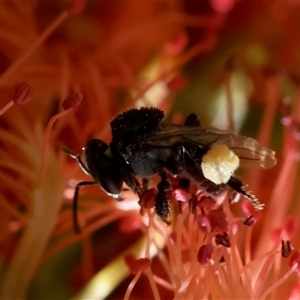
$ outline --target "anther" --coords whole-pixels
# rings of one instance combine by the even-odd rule
[[[281,242],[282,246],[281,249],[281,253],[282,257],[286,258],[290,256],[292,249],[292,247],[290,241],[286,240],[282,240]]]
[[[256,218],[255,220],[254,216],[248,216],[250,217],[246,218],[244,222],[242,223],[247,226],[251,226],[255,224],[256,222]]]
[[[208,263],[211,258],[213,251],[213,246],[210,244],[205,244],[207,245],[202,245],[198,251],[197,255],[197,259],[198,261],[201,265],[206,264]]]
[[[215,237],[215,241],[216,245],[221,245],[228,248],[232,246],[231,245],[228,234],[225,232],[222,234],[217,234]]]
[[[17,86],[17,87],[14,94],[13,99],[0,110],[0,115],[4,114],[7,111],[15,104],[21,105],[27,103],[31,98],[33,91],[33,90],[32,86],[30,86],[26,83],[24,82]]]

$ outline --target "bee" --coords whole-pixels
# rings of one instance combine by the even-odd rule
[[[276,164],[275,152],[261,145],[255,140],[249,137],[239,135],[231,131],[201,126],[198,117],[194,114],[190,114],[186,119],[183,126],[164,122],[164,114],[160,109],[143,107],[139,109],[131,109],[119,115],[110,123],[112,134],[112,139],[109,145],[99,139],[92,139],[88,141],[83,149],[85,163],[81,160],[80,155],[68,150],[64,151],[75,159],[83,171],[91,176],[93,180],[78,183],[75,189],[73,207],[74,229],[78,234],[79,230],[77,219],[77,208],[79,189],[83,186],[97,184],[109,195],[120,201],[124,183],[141,198],[143,190],[137,178],[150,179],[154,174],[159,174],[160,180],[157,186],[158,192],[155,199],[155,211],[162,220],[166,221],[170,213],[170,207],[166,192],[172,188],[168,179],[168,175],[194,181],[202,189],[215,195],[229,188],[241,194],[250,200],[256,210],[260,210],[264,207],[255,196],[246,191],[245,185],[233,174],[239,166],[245,166],[269,168]]]

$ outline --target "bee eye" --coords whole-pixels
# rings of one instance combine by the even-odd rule
[[[84,152],[85,159],[88,167],[89,172],[96,182],[102,187],[104,191],[113,196],[116,197],[121,193],[123,184],[122,176],[121,175],[117,164],[113,157],[110,157],[105,154],[109,149],[108,145],[104,142],[98,139],[92,139],[86,144]]]
[[[202,158],[201,168],[205,178],[217,184],[226,184],[229,180],[231,176],[238,167],[239,165],[239,157],[231,150],[225,145],[218,144],[214,144],[211,148]]]

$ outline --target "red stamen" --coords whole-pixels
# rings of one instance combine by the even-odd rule
[[[46,128],[44,137],[42,145],[42,149],[41,154],[42,152],[42,164],[40,173],[39,178],[39,185],[43,180],[45,175],[47,163],[46,152],[46,147],[49,140],[52,128],[55,122],[59,119],[66,115],[69,111],[72,108],[80,103],[83,97],[82,94],[72,94],[74,95],[70,95],[64,100],[63,105],[64,111],[53,116],[50,120]]]
[[[298,223],[294,217],[290,216],[285,221],[283,225],[282,231],[282,235],[284,239],[289,239],[289,240],[293,238],[297,232],[298,230],[299,225]]]
[[[0,115],[4,114],[4,113],[10,109],[14,104],[13,100],[12,102],[11,100],[8,104],[3,107],[0,111]]]
[[[211,233],[212,231],[212,225],[210,219],[210,218],[205,215],[201,215],[203,214],[197,216],[197,221],[198,225],[203,232],[206,233]]]
[[[128,266],[133,274],[135,274],[139,272],[142,272],[151,267],[152,261],[148,258],[146,258],[136,259],[134,255],[130,254],[129,254],[125,256],[125,261]]]
[[[282,229],[280,228],[276,228],[272,230],[270,234],[271,241],[275,244],[277,244],[282,237],[281,232],[282,234]]]
[[[291,257],[289,266],[292,268],[293,267],[297,268],[295,270],[298,274],[300,270],[300,251],[298,250],[299,251],[295,251]]]
[[[228,248],[232,246],[231,245],[228,234],[225,232],[222,234],[217,234],[215,237],[215,241],[216,245],[221,245]]]
[[[233,8],[236,2],[235,0],[228,0],[224,1],[216,0],[210,0],[211,7],[218,13],[226,14],[230,12]]]
[[[197,213],[196,212],[197,202],[198,201],[196,196],[193,194],[191,198],[188,203],[189,212],[193,214]]]
[[[226,232],[228,228],[227,216],[226,215],[222,209],[217,209],[209,211],[208,217],[209,217],[211,225],[213,226],[213,229],[218,229],[224,232]]]
[[[187,83],[187,78],[182,75],[178,75],[178,76],[174,78],[167,83],[168,88],[172,91],[175,92],[180,90],[184,87],[185,87]]]
[[[175,196],[176,200],[185,202],[188,201],[192,198],[191,193],[190,194],[187,190],[180,188],[176,188],[174,191]]]
[[[32,86],[30,86],[26,83],[24,82],[17,86],[13,98],[13,100],[11,101],[0,110],[0,116],[10,109],[14,104],[24,104],[28,102],[31,98],[33,91],[33,90]]]
[[[238,231],[238,224],[235,222],[234,221],[231,225],[231,231],[233,235],[236,235]]]
[[[282,117],[281,121],[284,126],[288,126],[290,125],[292,120],[291,115],[292,109],[291,104],[291,100],[289,97],[285,97],[282,101],[279,109]]]
[[[74,107],[79,104],[82,100],[83,99],[83,95],[81,94],[74,94],[70,95],[63,101],[62,106],[64,110],[68,110]]]
[[[164,50],[167,54],[176,55],[180,54],[186,46],[188,42],[188,37],[186,33],[183,29],[179,29],[174,35],[172,39],[165,44]]]
[[[201,196],[198,202],[198,206],[206,210],[207,211],[209,211],[215,208],[216,206],[216,202],[212,197],[206,196]]]
[[[282,243],[281,251],[282,257],[286,258],[290,256],[292,249],[292,245],[291,247],[290,241],[286,240],[282,240],[281,245]]]
[[[144,191],[141,197],[139,204],[140,204],[142,208],[149,209],[153,208],[154,206],[155,197],[156,197],[158,190],[154,188],[151,188],[151,189]]]
[[[68,12],[72,15],[77,15],[81,13],[84,9],[86,4],[86,1],[84,0],[73,0],[73,2],[71,6],[68,10]]]
[[[290,296],[289,296],[288,300],[299,300],[300,298],[300,282],[296,282],[293,286],[291,290]]]
[[[180,249],[183,251],[187,249],[189,249],[189,245],[184,236],[182,234],[181,239],[181,243],[179,242],[178,244],[180,245]],[[172,242],[177,243],[178,235],[176,232],[172,232],[170,235],[170,238],[174,241]]]
[[[241,207],[244,213],[248,216],[252,216],[256,221],[259,220],[260,216],[261,216],[261,212],[260,211],[256,211],[253,206],[248,200],[244,200],[241,204]]]
[[[28,84],[24,82],[17,86],[14,94],[13,99],[14,104],[24,104],[28,102],[31,98],[33,91],[33,90],[32,86],[28,85]]]
[[[299,141],[300,139],[300,133],[299,126],[300,128],[298,121],[294,119],[293,118],[290,125],[292,136],[296,141]]]
[[[139,219],[135,216],[133,215],[129,215],[131,216],[126,216],[120,220],[119,227],[120,231],[124,233],[131,233],[137,230],[141,227],[141,223]]]
[[[211,258],[213,251],[213,246],[210,244],[205,244],[207,245],[202,245],[199,250],[197,254],[197,259],[198,261],[201,265],[206,264],[208,263]]]
[[[251,226],[255,224],[257,220],[252,216],[248,216],[250,217],[246,218],[244,222],[242,223],[247,226]]]

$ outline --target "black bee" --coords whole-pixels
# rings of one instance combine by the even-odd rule
[[[88,141],[84,149],[84,157],[86,165],[82,162],[79,155],[69,150],[64,150],[76,160],[84,172],[92,177],[93,181],[80,182],[75,188],[73,212],[75,232],[79,232],[77,220],[77,205],[80,186],[97,184],[108,194],[120,201],[124,183],[140,197],[143,190],[136,176],[146,179],[157,173],[161,179],[157,186],[158,190],[155,201],[155,209],[157,214],[162,220],[166,221],[170,213],[169,202],[166,195],[166,191],[172,188],[168,180],[167,173],[196,182],[201,188],[212,194],[217,195],[229,187],[249,199],[256,210],[263,208],[256,197],[246,191],[244,184],[233,175],[238,166],[250,165],[265,168],[271,167],[276,164],[275,153],[271,150],[262,146],[252,138],[238,135],[233,132],[204,127],[200,126],[200,122],[195,114],[190,114],[183,125],[168,124],[162,121],[164,115],[162,111],[156,108],[130,109],[115,118],[110,124],[112,132],[112,140],[109,145],[98,139],[92,139]]]

